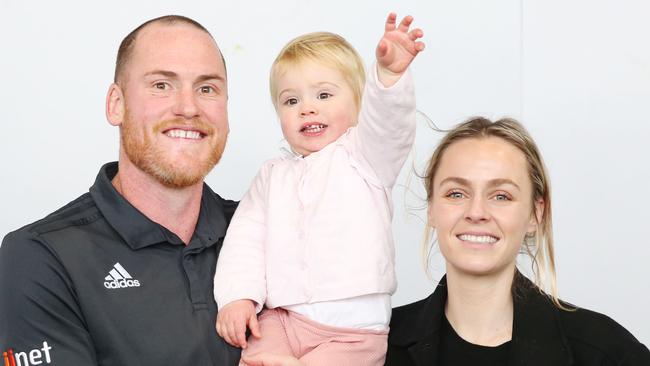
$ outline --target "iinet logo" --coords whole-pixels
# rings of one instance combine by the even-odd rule
[[[132,278],[132,276],[118,263],[116,263],[105,278],[104,286],[108,289],[113,289],[133,287],[139,287],[140,285],[139,281]]]
[[[19,352],[14,352],[13,349],[9,349],[3,353],[4,366],[26,366],[46,364],[51,364],[50,350],[53,348],[45,341],[43,341],[43,348],[36,348],[29,351]]]

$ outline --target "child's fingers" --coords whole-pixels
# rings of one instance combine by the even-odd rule
[[[388,15],[385,25],[385,31],[387,32],[395,30],[396,26],[396,20],[397,16],[396,13],[392,12]]]
[[[223,338],[223,333],[221,324],[218,319],[215,326],[216,328],[216,330],[219,336]]]
[[[239,346],[239,344],[235,336],[234,327],[234,323],[232,322],[227,322],[224,326],[224,339],[230,344],[234,346]]]
[[[236,331],[235,337],[238,343],[242,348],[246,348],[247,347],[246,336],[246,327],[245,323],[243,324],[238,324],[236,328],[235,329],[235,333]]]
[[[409,15],[405,17],[404,17],[400,23],[398,29],[403,32],[408,32],[408,30],[413,20],[413,17]]]
[[[423,31],[419,28],[418,28],[411,30],[408,34],[410,39],[414,41],[419,38],[422,38],[423,36]]]
[[[249,319],[249,327],[251,331],[251,334],[255,337],[260,339],[261,335],[259,324],[257,318],[257,316],[254,312]]]

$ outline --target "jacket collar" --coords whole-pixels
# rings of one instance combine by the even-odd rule
[[[520,273],[516,271],[513,295],[514,304],[512,344],[508,366],[523,365],[531,366],[568,365],[573,364],[573,358],[559,318],[559,311],[547,295],[541,293],[533,283]],[[447,294],[446,275],[440,281],[433,294],[420,301],[394,309],[389,336],[389,343],[399,347],[406,347],[416,365],[437,365],[440,330]]]

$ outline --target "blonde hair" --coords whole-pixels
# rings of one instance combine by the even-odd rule
[[[290,41],[279,53],[272,65],[270,75],[270,93],[274,107],[277,109],[278,97],[277,83],[280,76],[289,69],[305,61],[311,61],[331,67],[341,72],[348,85],[352,89],[357,109],[360,107],[365,83],[365,72],[362,60],[354,48],[342,37],[336,34],[327,32],[315,32],[300,36]]]
[[[521,151],[525,157],[527,164],[528,172],[532,185],[532,210],[531,215],[535,215],[538,226],[533,237],[526,236],[522,244],[522,250],[531,257],[535,283],[541,290],[547,290],[556,306],[565,309],[558,299],[552,230],[552,218],[550,184],[547,172],[538,148],[529,133],[520,123],[513,119],[506,118],[493,122],[486,118],[476,117],[458,125],[446,134],[432,155],[427,167],[424,177],[427,196],[427,203],[431,201],[433,194],[433,181],[443,156],[448,147],[461,140],[474,138],[479,139],[491,137],[501,138]],[[535,202],[543,200],[543,211],[540,220],[535,211]],[[426,244],[424,248],[425,258],[429,258],[433,244]],[[428,227],[424,238],[430,238],[433,228]]]

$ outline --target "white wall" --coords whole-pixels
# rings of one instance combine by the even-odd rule
[[[104,96],[112,77],[115,54],[121,38],[141,22],[160,15],[174,13],[194,17],[212,31],[227,58],[229,74],[231,134],[224,159],[208,178],[208,183],[224,196],[239,199],[262,161],[276,154],[282,137],[267,92],[268,67],[283,44],[296,35],[315,30],[330,30],[345,36],[370,63],[388,10],[413,14],[426,35],[427,48],[414,64],[419,109],[443,129],[474,115],[518,117],[527,125],[543,152],[552,177],[560,294],[568,301],[604,312],[623,324],[644,343],[650,343],[648,280],[650,253],[645,227],[649,219],[650,199],[645,189],[650,177],[649,161],[650,49],[646,44],[650,29],[648,1],[532,1],[517,0],[407,1],[319,1],[198,2],[184,6],[178,1],[111,2],[2,0],[0,7],[1,74],[0,101],[3,135],[0,147],[0,186],[4,194],[0,216],[0,236],[43,216],[89,189],[102,162],[117,159],[118,132],[104,121]],[[395,193],[396,205],[395,225],[399,288],[393,300],[400,304],[427,296],[432,286],[420,268],[419,250],[425,212],[412,207],[422,205],[422,187],[408,166]],[[411,162],[421,168],[441,135],[430,130],[422,117],[419,124],[417,142]],[[433,267],[434,278],[442,273],[439,255]]]

